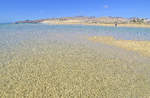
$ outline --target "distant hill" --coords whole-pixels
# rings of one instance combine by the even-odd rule
[[[112,16],[106,17],[89,17],[81,16],[78,16],[74,17],[70,17],[54,18],[45,19],[35,20],[30,20],[20,21],[14,22],[18,24],[19,23],[41,23],[56,24],[117,24],[115,23],[120,24],[150,24],[150,19],[146,18],[137,18],[135,17],[131,18],[115,17],[110,17]]]

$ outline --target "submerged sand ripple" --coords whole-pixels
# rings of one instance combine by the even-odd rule
[[[108,37],[107,35],[107,37],[105,36],[101,37],[103,36],[93,36],[95,37],[91,37],[88,39],[96,42],[106,43],[104,44],[106,44],[115,46],[129,50],[135,51],[147,56],[150,56],[150,41],[141,41],[127,40],[116,40],[116,39],[112,37]]]

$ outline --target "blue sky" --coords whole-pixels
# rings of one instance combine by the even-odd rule
[[[104,16],[112,16],[131,17],[143,17],[150,18],[150,0],[0,0],[0,22],[13,22],[18,20],[35,19],[48,18],[55,17],[74,16],[97,16],[95,17]]]

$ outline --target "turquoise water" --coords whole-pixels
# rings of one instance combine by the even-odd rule
[[[86,40],[91,36],[112,36],[116,38],[116,39],[135,40],[150,40],[150,28],[138,28],[120,27],[117,28],[113,27],[96,26],[92,26],[74,25],[55,25],[37,24],[0,24],[0,48],[5,50],[9,49],[13,49],[13,46],[15,49],[15,47],[23,45],[24,43],[31,42],[34,44],[38,42],[61,42],[68,42],[73,44],[74,43],[78,43],[82,44],[83,43],[87,43]]]
[[[76,25],[53,25],[35,24],[0,24],[0,39],[3,40],[5,39],[9,41],[9,40],[13,41],[15,39],[15,41],[20,40],[28,40],[34,38],[35,35],[43,36],[47,34],[57,34],[72,35],[77,36],[75,35],[86,36],[93,36],[97,35],[102,36],[113,36],[118,39],[133,40],[150,40],[150,28],[138,28],[120,27],[116,28],[112,27],[94,26],[90,26]],[[19,38],[15,38],[16,37],[17,37]]]
[[[140,28],[122,27],[117,27],[119,28],[112,27],[96,26],[92,26],[74,25],[55,25],[37,24],[0,24],[0,49],[7,50],[9,50],[18,47],[18,46],[21,47],[29,45],[28,43],[32,43],[32,45],[46,43],[55,43],[59,42],[75,44],[81,44],[85,45],[90,43],[87,41],[88,37],[93,36],[112,36],[116,38],[116,39],[133,40],[150,40],[150,28]]]
[[[98,50],[101,46],[93,43],[89,41],[88,42],[88,37],[93,36],[112,36],[116,38],[116,39],[133,40],[150,40],[150,28],[140,28],[122,27],[115,28],[115,27],[94,26],[72,25],[56,25],[36,24],[0,24],[0,46],[1,52],[6,51],[10,51],[10,52],[14,49],[16,49],[21,47],[26,49],[29,48],[32,50],[33,47],[37,47],[43,45],[41,44],[48,45],[57,43],[64,44],[65,46],[66,43],[76,45],[89,46],[87,47],[93,48]],[[120,50],[120,54],[116,48],[115,50],[111,47],[103,46],[101,47],[105,47],[105,52],[102,53],[108,53],[110,57],[112,53],[114,56],[121,57],[124,55],[130,56],[129,55],[131,54]]]

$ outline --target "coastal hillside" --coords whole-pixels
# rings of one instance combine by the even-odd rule
[[[56,24],[116,24],[114,23],[121,24],[150,24],[150,19],[144,18],[131,18],[115,17],[89,17],[81,16],[78,16],[74,17],[69,17],[55,18],[43,19],[39,20],[41,19],[37,20],[32,20],[18,21],[15,23],[41,23]]]

